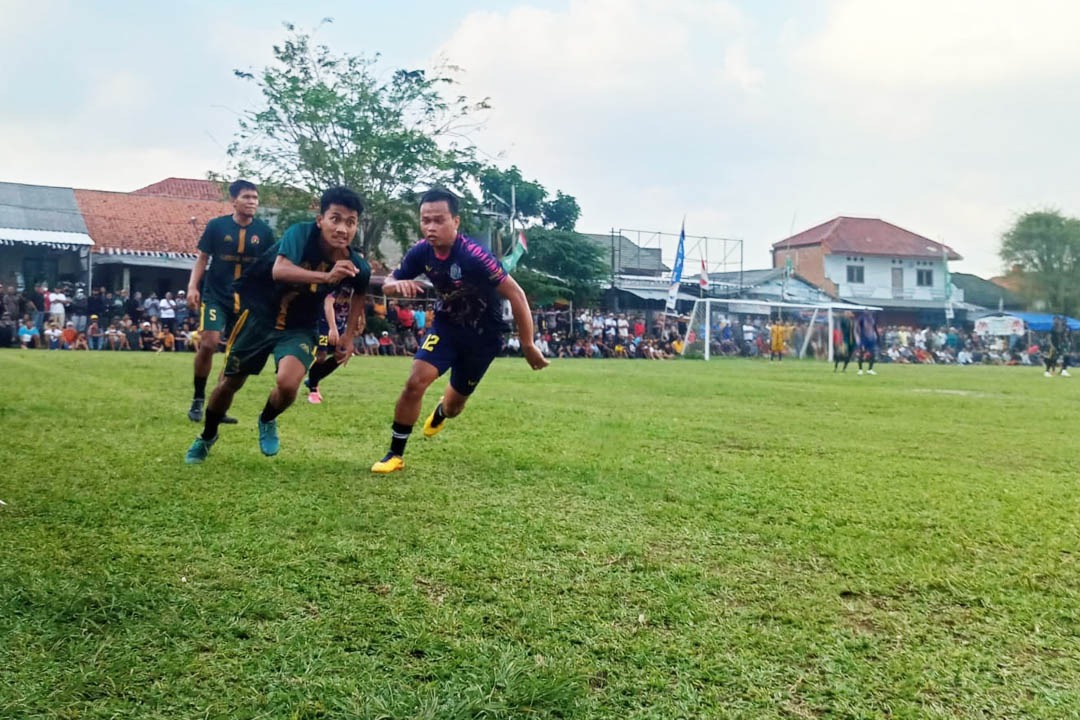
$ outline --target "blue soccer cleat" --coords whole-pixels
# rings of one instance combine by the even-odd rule
[[[267,456],[273,456],[278,453],[280,446],[277,430],[276,419],[265,423],[261,421],[258,422],[259,439],[259,446],[262,453]]]
[[[208,455],[211,448],[218,438],[216,437],[208,441],[201,437],[196,438],[188,450],[185,456],[185,464],[198,464],[203,462]]]

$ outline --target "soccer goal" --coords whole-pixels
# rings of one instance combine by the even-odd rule
[[[814,304],[806,304],[739,299],[700,299],[695,301],[688,323],[683,355],[708,360],[718,355],[722,356],[754,354],[758,333],[767,333],[771,322],[778,319],[787,327],[797,329],[785,338],[788,349],[798,358],[807,357],[811,344],[816,338],[822,347],[827,347],[827,358],[832,362],[834,350],[833,342],[836,313],[847,311],[880,311],[878,307],[837,302]]]

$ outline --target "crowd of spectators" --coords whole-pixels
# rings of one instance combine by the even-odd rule
[[[879,328],[878,362],[903,364],[1010,365],[1041,365],[1048,341],[1048,334],[1027,334],[1008,337],[977,334],[954,326],[932,328],[892,325]],[[784,354],[797,358],[805,350],[805,357],[825,360],[828,356],[827,323],[820,321],[812,328],[805,322],[779,322],[757,317],[718,321],[711,329],[711,352],[715,355],[742,356],[748,357],[769,356],[772,333],[779,331],[784,334]]]
[[[0,286],[2,313],[0,317],[0,346],[62,350],[111,350],[168,351],[194,349],[198,344],[197,319],[188,309],[184,291],[166,292],[160,297],[154,291],[145,296],[137,291],[130,295],[124,290],[113,292],[101,286],[89,294],[81,284],[60,284],[53,288],[40,284],[21,292],[14,286]]]
[[[82,284],[64,284],[53,288],[40,284],[21,292],[14,286],[0,286],[0,347],[46,348],[50,349],[172,352],[197,350],[199,342],[198,317],[188,309],[184,291],[145,294],[98,287],[88,294]],[[664,359],[682,356],[686,343],[693,345],[697,339],[686,318],[655,313],[651,323],[641,312],[616,312],[593,309],[571,310],[554,307],[534,309],[535,343],[547,358],[593,358]],[[982,364],[1041,365],[1046,338],[981,336],[956,327],[924,328],[891,325],[880,329],[879,362],[908,364]],[[771,320],[765,316],[719,318],[711,329],[711,354],[743,357],[769,356],[772,333],[784,333],[784,355],[799,356],[805,347],[805,357],[825,359],[828,353],[827,324]],[[355,338],[354,353],[361,355],[411,356],[422,345],[433,316],[434,300],[392,301],[369,295],[365,310],[366,330]],[[520,355],[521,338],[514,332],[504,338],[503,355]]]

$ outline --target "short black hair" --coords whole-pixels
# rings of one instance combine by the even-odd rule
[[[346,208],[350,210],[354,210],[359,214],[363,214],[363,204],[358,194],[350,188],[343,186],[336,186],[328,189],[322,194],[320,201],[320,213],[324,213],[329,209],[330,205],[335,204]]]
[[[445,201],[452,216],[459,216],[459,202],[457,197],[449,191],[443,188],[432,188],[425,192],[420,199],[420,205],[431,203],[436,203]]]
[[[257,186],[253,183],[249,181],[241,179],[242,180],[237,180],[230,184],[229,189],[230,197],[234,199],[238,198],[240,194],[246,190],[251,190],[258,192]]]

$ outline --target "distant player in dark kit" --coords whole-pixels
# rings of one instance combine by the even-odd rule
[[[305,384],[308,389],[308,401],[312,404],[321,404],[323,399],[319,387],[321,381],[331,374],[340,366],[335,353],[331,353],[329,349],[338,347],[340,339],[347,333],[347,325],[353,299],[353,290],[351,286],[341,286],[336,292],[326,295],[323,316],[320,316],[316,358],[309,371]],[[356,319],[356,325],[353,329],[353,337],[362,335],[365,325],[365,314],[361,311]]]
[[[834,373],[838,369],[840,362],[844,362],[841,372],[845,372],[853,354],[857,351],[857,341],[855,330],[854,316],[851,311],[847,311],[842,314],[834,331]]]
[[[198,313],[200,341],[194,364],[194,393],[188,416],[191,421],[198,422],[203,419],[206,385],[222,333],[232,327],[239,313],[238,301],[233,290],[233,285],[243,272],[274,244],[274,235],[270,227],[255,216],[259,203],[258,188],[251,182],[239,180],[230,185],[229,190],[234,208],[233,214],[214,218],[207,225],[198,243],[198,255],[190,276],[187,292],[187,304],[192,311]],[[236,423],[235,419],[227,417],[221,422]]]
[[[366,261],[349,247],[357,231],[362,206],[359,197],[349,188],[335,187],[322,194],[319,214],[314,222],[295,224],[287,230],[280,243],[248,269],[236,284],[242,309],[228,340],[224,372],[206,407],[204,430],[187,451],[185,461],[190,464],[203,462],[217,439],[218,427],[236,392],[241,388],[249,375],[258,375],[271,355],[276,363],[276,383],[258,419],[259,447],[264,456],[276,455],[279,449],[276,418],[292,403],[314,357],[319,319],[326,295],[342,284],[350,287],[355,301],[351,305],[346,331],[334,353],[342,365],[350,356],[358,312],[362,312],[371,270]]]
[[[502,318],[502,298],[509,302],[521,343],[521,352],[531,367],[538,371],[549,364],[535,344],[531,312],[525,294],[490,253],[458,232],[460,223],[457,198],[449,191],[433,189],[423,195],[420,204],[420,226],[424,238],[410,249],[382,287],[386,295],[413,298],[421,288],[414,278],[425,274],[439,295],[433,322],[414,358],[410,375],[396,404],[389,453],[371,467],[373,473],[390,473],[404,469],[403,456],[408,439],[420,414],[424,394],[431,383],[449,369],[451,373],[449,384],[440,401],[423,426],[424,435],[431,438],[444,428],[447,418],[458,416],[501,347],[501,335],[508,329]]]
[[[855,329],[858,339],[858,375],[863,375],[863,364],[864,360],[868,361],[868,367],[867,374],[876,375],[874,368],[877,350],[879,334],[875,319],[872,312],[863,310],[857,318],[855,324]]]
[[[1071,348],[1071,332],[1064,316],[1059,315],[1054,318],[1050,335],[1050,347],[1045,361],[1046,365],[1045,377],[1051,377],[1059,361],[1061,362],[1060,376],[1065,377],[1071,377],[1068,371],[1069,355]]]

